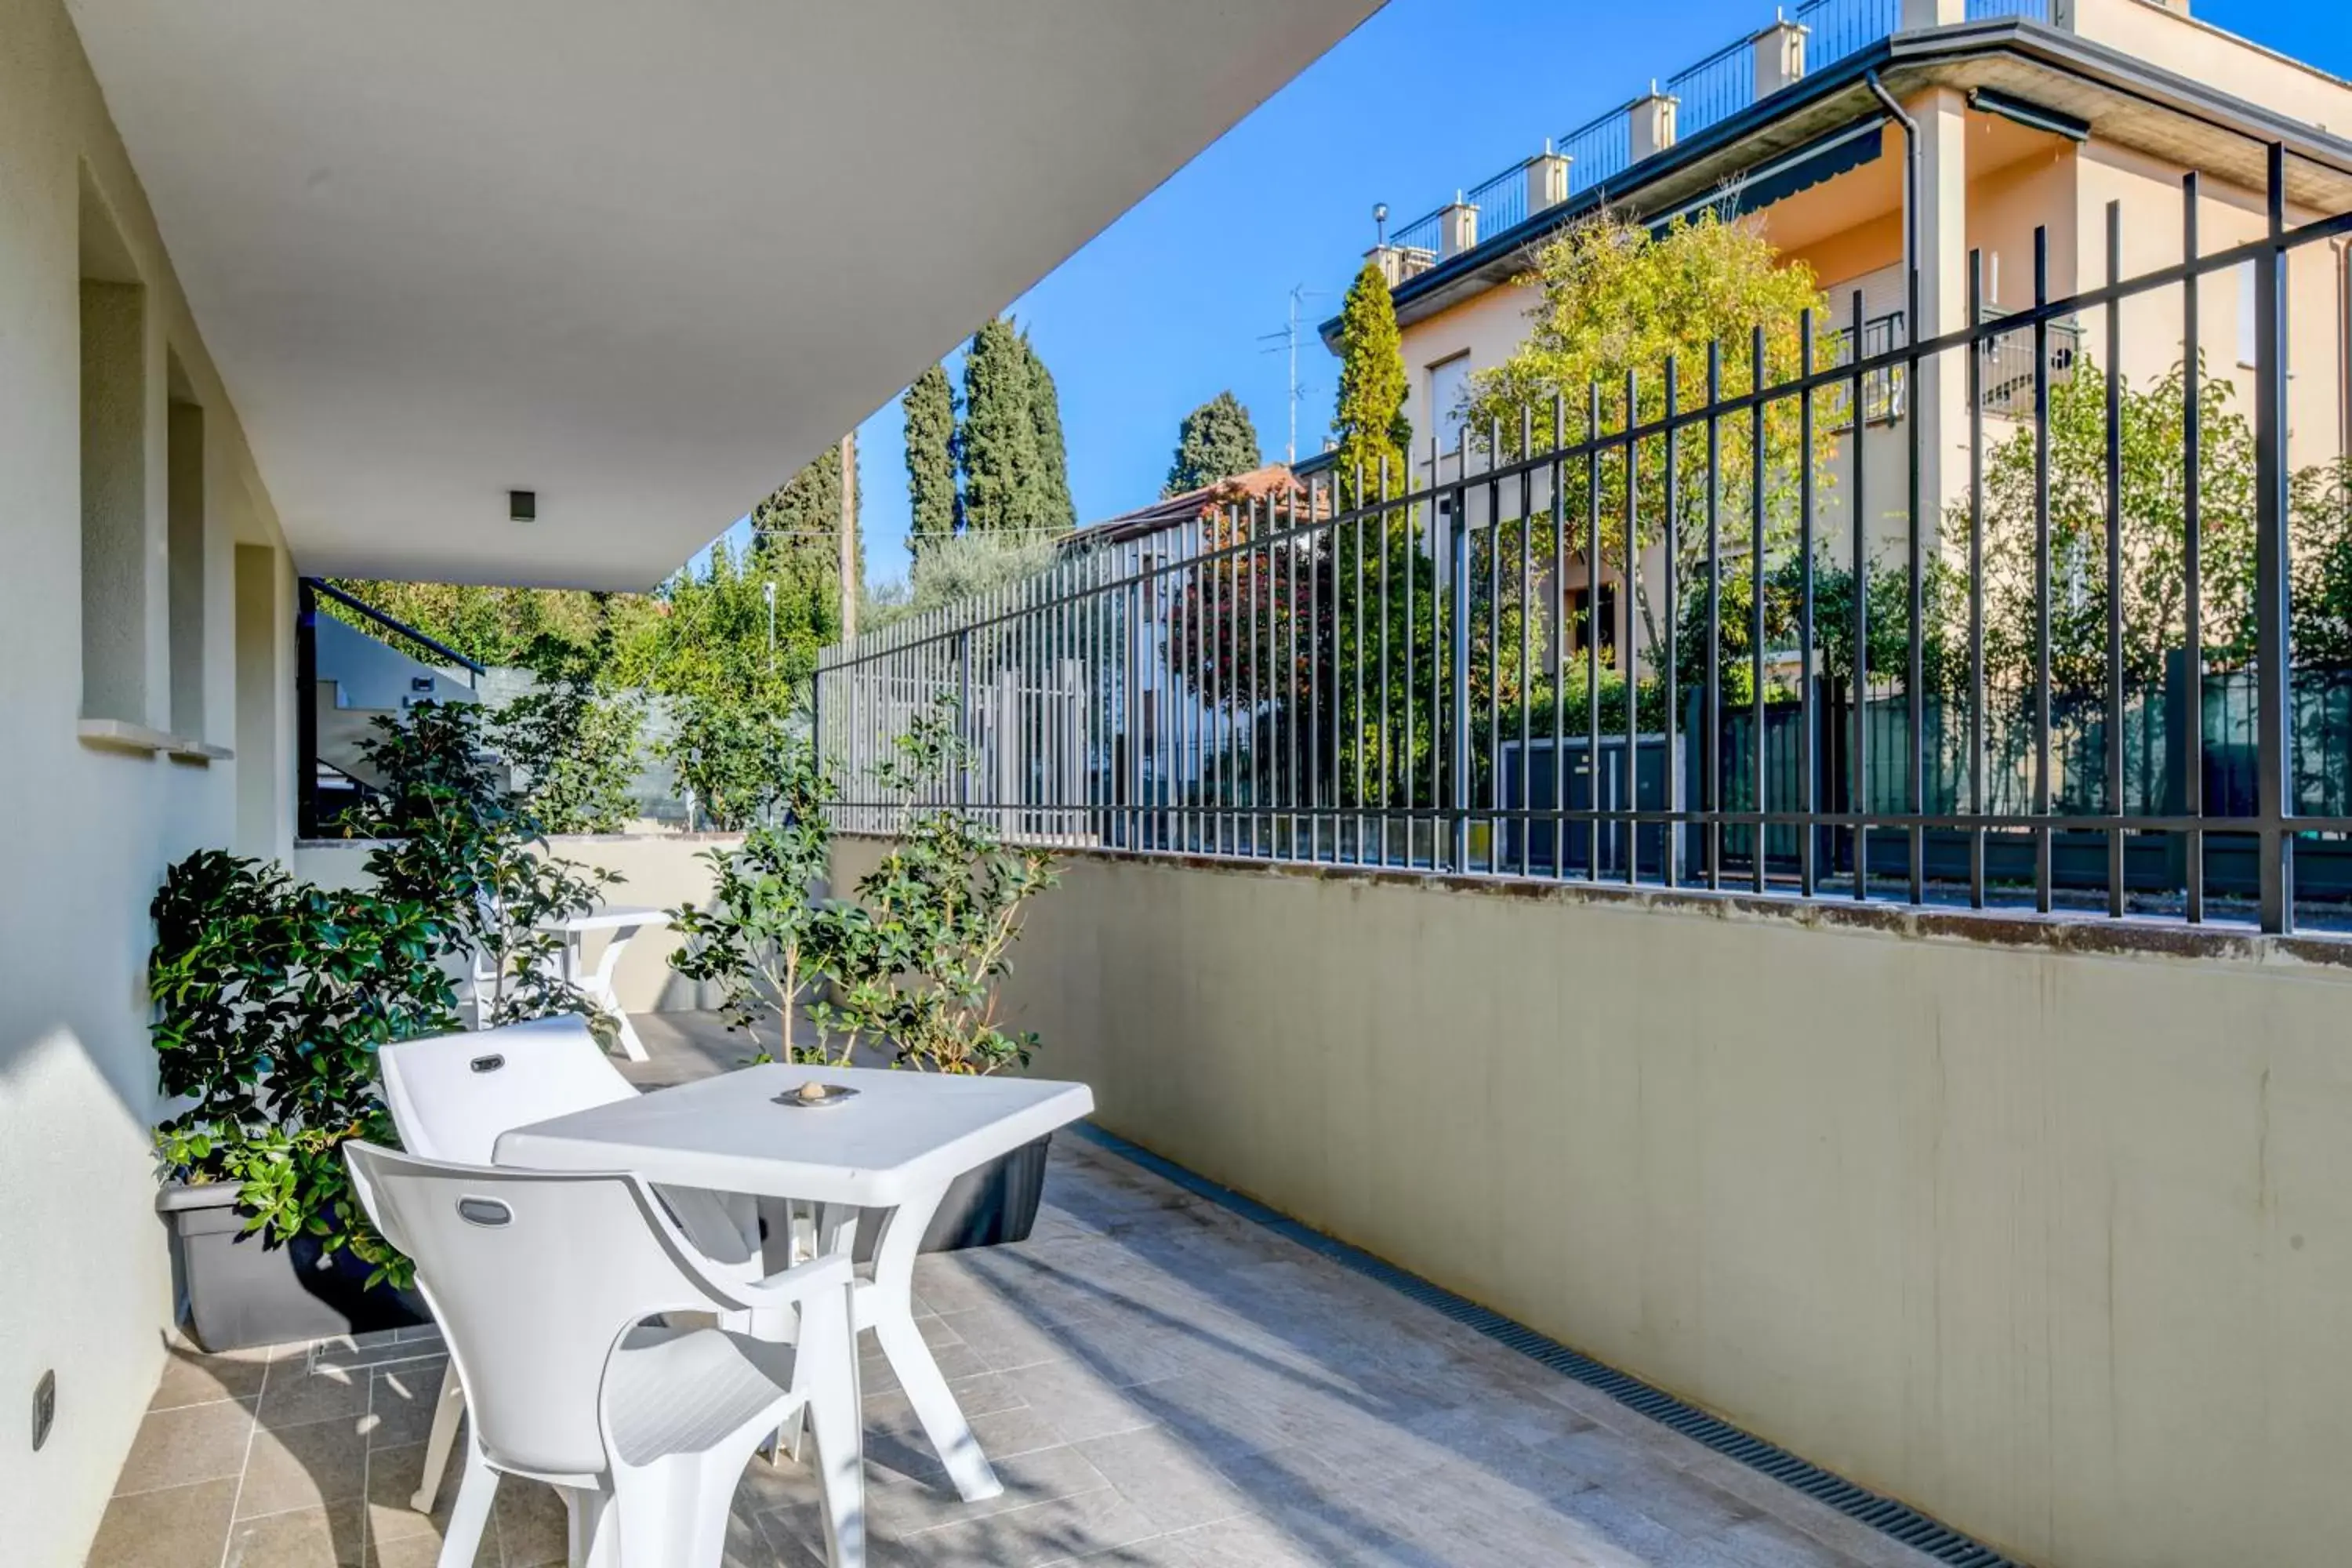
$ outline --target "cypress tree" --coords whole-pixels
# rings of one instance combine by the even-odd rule
[[[836,440],[752,510],[755,552],[832,549],[839,529],[842,499],[840,446]],[[855,503],[856,513],[862,519],[863,485],[859,486]]]
[[[1259,468],[1262,462],[1260,443],[1248,413],[1228,388],[1187,415],[1181,425],[1178,442],[1162,493],[1163,498],[1188,492]]]
[[[1035,378],[1031,356],[1011,323],[999,316],[982,326],[973,335],[964,363],[964,422],[957,444],[966,527],[982,531],[1024,530],[1038,525],[1033,514],[1038,462],[1036,422],[1030,408]]]
[[[1068,486],[1066,455],[1055,381],[1024,331],[1021,342],[1030,373],[1030,416],[1037,460],[1033,478],[1030,504],[1024,509],[1030,519],[1029,527],[1065,532],[1076,527],[1075,507]]]
[[[921,374],[903,395],[905,454],[911,516],[910,551],[919,554],[927,545],[955,532],[958,505],[955,468],[955,395],[942,366],[935,364]]]
[[[1379,266],[1368,261],[1349,288],[1343,307],[1340,331],[1342,366],[1332,431],[1338,441],[1337,474],[1344,505],[1352,507],[1377,497],[1381,459],[1388,460],[1392,494],[1407,484],[1405,461],[1412,432],[1403,412],[1407,384],[1392,298]],[[1355,494],[1355,475],[1363,475],[1363,497]]]

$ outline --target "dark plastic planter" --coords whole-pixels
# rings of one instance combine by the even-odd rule
[[[236,1187],[226,1184],[173,1184],[162,1188],[156,1205],[173,1229],[190,1308],[192,1334],[203,1350],[214,1352],[429,1323],[422,1296],[383,1285],[367,1287],[370,1266],[340,1250],[322,1258],[318,1240],[305,1237],[281,1246],[266,1246],[260,1234],[245,1230],[247,1215],[236,1205]]]
[[[963,1174],[952,1184],[927,1228],[919,1250],[935,1253],[1025,1241],[1033,1231],[1040,1205],[1051,1138],[1051,1133]],[[860,1261],[870,1259],[883,1211],[862,1211],[854,1257]]]

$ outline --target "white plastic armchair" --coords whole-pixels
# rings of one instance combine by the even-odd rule
[[[632,1097],[639,1091],[615,1068],[579,1017],[563,1016],[383,1047],[378,1060],[387,1104],[405,1152],[425,1158],[472,1165],[490,1165],[497,1138],[510,1128]],[[756,1205],[747,1196],[665,1186],[656,1194],[707,1265],[738,1282],[756,1281],[765,1270]],[[442,1379],[414,1509],[429,1513],[440,1489],[466,1400],[454,1362]],[[768,1339],[785,1340],[793,1331],[789,1315],[730,1313],[724,1326]]]
[[[570,1515],[572,1564],[598,1568],[719,1568],[730,1502],[750,1456],[785,1419],[804,1415],[814,1436],[831,1568],[863,1568],[865,1531],[852,1269],[847,1255],[835,1252],[758,1283],[726,1278],[702,1261],[643,1182],[631,1174],[539,1173],[442,1163],[354,1142],[345,1151],[360,1201],[389,1241],[409,1256],[471,1396],[474,1438],[439,1561],[443,1568],[472,1563],[500,1473],[532,1478],[561,1489]],[[665,1312],[775,1312],[798,1319],[797,1343],[788,1346],[721,1329],[653,1328],[646,1321]]]

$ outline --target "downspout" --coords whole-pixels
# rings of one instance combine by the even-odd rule
[[[1905,200],[1904,222],[1906,281],[1906,339],[1915,345],[1919,337],[1920,277],[1918,248],[1918,214],[1920,154],[1917,122],[1885,88],[1874,69],[1864,74],[1865,84],[1895,121],[1901,126],[1906,139]],[[1909,368],[1916,374],[1916,355]]]

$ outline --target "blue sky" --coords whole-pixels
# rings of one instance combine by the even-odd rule
[[[1182,414],[1229,386],[1251,411],[1268,457],[1281,457],[1286,426],[1286,364],[1260,337],[1281,330],[1293,285],[1317,289],[1302,310],[1303,332],[1331,313],[1373,235],[1371,207],[1386,201],[1393,222],[1408,221],[1576,125],[1770,19],[1769,0],[1669,0],[1623,5],[1582,0],[1395,0],[1013,305],[1058,382],[1076,506],[1082,522],[1123,511],[1157,496]],[[2352,77],[2352,6],[2344,0],[2193,0],[2198,16],[2341,76]],[[904,575],[907,510],[900,414],[895,399],[859,426],[869,581]],[[1317,451],[1329,418],[1337,363],[1310,338],[1300,348],[1299,451]]]

